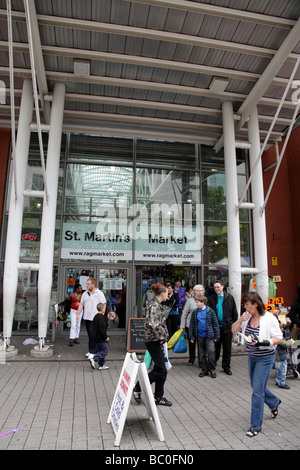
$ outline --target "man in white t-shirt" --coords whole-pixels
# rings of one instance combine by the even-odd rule
[[[86,283],[87,290],[83,294],[78,308],[77,315],[78,319],[83,308],[84,309],[83,318],[85,321],[86,329],[88,334],[89,342],[89,348],[88,359],[91,355],[93,356],[97,351],[97,349],[94,337],[93,324],[93,319],[97,312],[97,307],[98,303],[107,303],[104,294],[100,290],[96,288],[96,280],[93,278],[89,278]]]

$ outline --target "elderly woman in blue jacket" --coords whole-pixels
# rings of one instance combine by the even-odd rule
[[[215,365],[215,343],[220,337],[219,323],[215,311],[207,305],[207,299],[204,295],[195,297],[197,308],[192,312],[189,330],[189,339],[192,343],[197,341],[199,366],[201,370],[199,377],[204,377],[210,373],[212,378],[216,378]]]

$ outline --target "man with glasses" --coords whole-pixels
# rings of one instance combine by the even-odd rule
[[[220,280],[216,280],[214,283],[214,294],[211,295],[208,300],[208,305],[217,313],[220,329],[220,338],[216,343],[216,364],[220,356],[221,345],[223,348],[222,367],[227,375],[232,375],[230,366],[231,362],[232,338],[232,332],[231,330],[232,324],[236,322],[238,318],[238,314],[235,301],[232,295],[224,291],[224,283]]]
[[[204,294],[205,288],[201,285],[195,285],[193,288],[192,295],[186,302],[183,309],[181,318],[180,329],[185,330],[189,339],[189,329],[191,317],[192,312],[197,308],[195,297],[199,296]],[[193,343],[189,341],[189,360],[187,364],[188,366],[192,366],[195,361],[196,345],[195,341]],[[200,368],[200,363],[199,366]]]

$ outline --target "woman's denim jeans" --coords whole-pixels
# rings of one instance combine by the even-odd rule
[[[262,427],[264,411],[264,402],[271,409],[275,409],[279,402],[279,399],[271,392],[266,388],[270,373],[271,372],[275,357],[275,351],[274,354],[263,357],[256,357],[248,355],[248,363],[251,387],[253,391],[252,396],[251,421],[251,428],[255,429],[259,429]]]

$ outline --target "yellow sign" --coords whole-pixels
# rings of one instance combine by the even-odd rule
[[[276,282],[281,282],[281,276],[280,275],[277,275],[273,276],[273,280],[276,284]]]
[[[278,262],[277,257],[272,257],[272,264],[273,266],[277,266]]]

